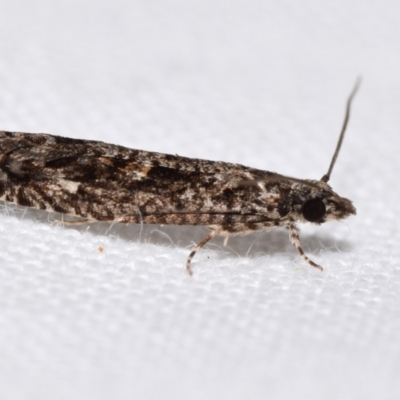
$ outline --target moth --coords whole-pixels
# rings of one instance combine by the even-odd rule
[[[143,224],[200,225],[208,227],[209,233],[189,254],[186,264],[187,271],[192,275],[191,262],[193,257],[207,242],[217,235],[239,235],[281,227],[288,228],[290,239],[301,256],[309,265],[322,270],[320,266],[306,256],[301,246],[297,223],[309,222],[318,225],[333,220],[341,220],[355,214],[356,210],[351,201],[336,194],[328,184],[334,166],[342,144],[350,114],[350,107],[359,85],[358,80],[347,101],[345,118],[334,155],[327,173],[319,180],[298,179],[237,164],[204,160],[132,149],[99,141],[82,140],[50,135],[0,131],[0,200],[24,206],[78,217],[78,223],[92,223],[98,221]]]

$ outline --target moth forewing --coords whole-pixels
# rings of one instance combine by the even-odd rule
[[[0,200],[38,209],[79,217],[85,222],[101,221],[146,224],[200,225],[209,227],[210,233],[191,251],[186,264],[187,271],[192,274],[191,261],[195,254],[216,235],[246,234],[251,232],[279,227],[287,228],[290,233],[290,239],[303,259],[315,268],[323,269],[307,257],[301,247],[297,225],[298,221],[319,224],[331,220],[340,220],[356,212],[350,200],[340,197],[327,184],[342,143],[350,112],[350,105],[358,86],[358,81],[347,103],[345,122],[328,173],[319,181],[293,178],[236,164],[203,160],[131,149],[98,141],[72,139],[50,135],[0,131]]]

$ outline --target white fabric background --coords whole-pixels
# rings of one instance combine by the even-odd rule
[[[231,239],[225,248],[221,239],[214,240],[194,260],[195,277],[189,278],[183,268],[191,247],[207,233],[204,228],[109,225],[62,227],[46,213],[0,204],[0,394],[2,399],[398,399],[400,395],[400,333],[399,186],[398,182],[400,137],[400,9],[398,1],[208,1],[125,1],[46,1],[8,0],[0,2],[0,129],[49,133],[72,137],[102,140],[135,148],[238,163],[302,178],[320,178],[327,170],[343,119],[345,102],[359,74],[365,79],[355,101],[347,136],[330,183],[338,193],[353,200],[359,214],[344,222],[302,229],[302,244],[309,255],[326,268],[323,274],[303,263],[290,244],[285,230]]]

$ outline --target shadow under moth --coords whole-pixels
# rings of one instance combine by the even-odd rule
[[[319,180],[303,180],[231,163],[211,161],[132,149],[97,141],[73,139],[50,135],[0,131],[0,200],[38,209],[79,217],[78,223],[90,223],[98,221],[145,224],[203,225],[211,231],[191,252],[186,263],[187,271],[192,274],[191,261],[195,254],[215,235],[241,235],[257,231],[283,227],[289,230],[290,239],[303,259],[312,266],[322,270],[320,266],[308,258],[301,247],[297,223],[310,222],[318,225],[331,220],[341,220],[357,212],[351,201],[336,194],[328,184],[335,163],[341,147],[349,118],[351,102],[359,86],[358,80],[347,101],[345,118],[337,146],[327,173]]]

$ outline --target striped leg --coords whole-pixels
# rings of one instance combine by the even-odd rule
[[[290,241],[293,243],[297,250],[300,256],[310,265],[322,271],[323,271],[323,268],[319,265],[315,263],[306,256],[301,246],[299,235],[299,231],[295,223],[291,222],[288,227],[289,229]]]
[[[198,251],[210,240],[217,234],[217,231],[212,231],[209,235],[202,240],[192,251],[189,256],[187,260],[186,267],[188,273],[189,273],[192,277],[193,273],[192,269],[190,265],[193,258]]]

